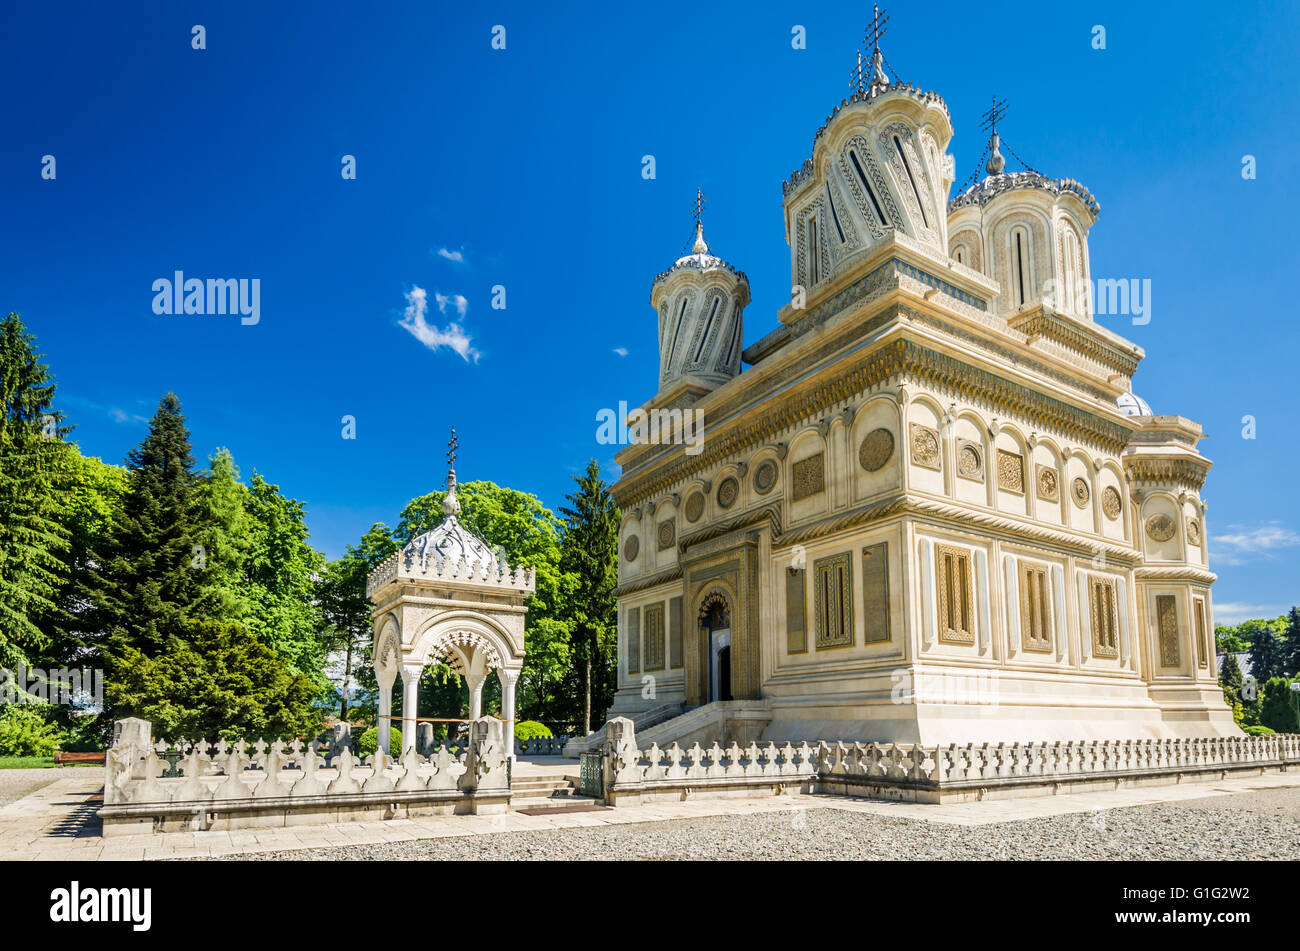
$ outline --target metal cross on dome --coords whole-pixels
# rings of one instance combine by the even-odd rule
[[[983,120],[980,129],[989,131],[991,135],[996,133],[996,125],[1005,115],[1008,109],[1008,105],[1006,100],[999,100],[994,95],[991,107],[982,114]]]
[[[865,91],[870,82],[876,59],[880,54],[879,41],[887,31],[888,14],[877,6],[873,6],[873,17],[864,31],[864,45],[870,49],[870,57],[864,58],[862,50],[858,51],[856,64],[850,71],[849,88],[855,88],[860,92]]]
[[[889,19],[886,12],[881,10],[878,6],[873,6],[873,18],[866,28],[864,40],[865,44],[871,47],[873,57],[879,50],[879,40],[886,32],[886,25]]]
[[[697,188],[697,195],[692,206],[692,215],[697,226],[700,222],[701,218],[706,202],[701,189]]]
[[[455,461],[458,448],[458,438],[454,426],[451,429],[447,452],[447,460],[450,469],[454,470]]]

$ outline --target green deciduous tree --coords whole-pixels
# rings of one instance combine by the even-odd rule
[[[279,488],[255,473],[248,488],[246,510],[251,523],[251,540],[244,570],[251,607],[245,622],[249,632],[283,658],[290,668],[307,676],[321,693],[330,690],[324,672],[325,648],[319,611],[314,599],[314,582],[324,559],[309,543],[303,503],[282,495]]]
[[[1300,726],[1297,722],[1295,700],[1290,689],[1291,680],[1286,677],[1278,676],[1269,679],[1263,686],[1260,692],[1258,722],[1278,733],[1293,733],[1300,732]]]
[[[234,621],[244,618],[251,609],[245,567],[253,540],[253,522],[247,513],[249,491],[239,480],[239,471],[229,450],[221,447],[211,456],[209,471],[197,482],[195,503],[198,509],[196,539],[201,548],[200,596],[196,614],[218,620]]]
[[[316,583],[316,598],[322,619],[324,643],[327,654],[338,657],[341,670],[340,685],[341,700],[340,719],[348,719],[352,688],[356,683],[357,670],[369,662],[372,631],[372,606],[366,594],[366,576],[380,561],[398,548],[386,526],[377,522],[362,538],[359,545],[348,547],[344,556],[325,565]]]

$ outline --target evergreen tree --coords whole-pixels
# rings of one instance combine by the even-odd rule
[[[127,487],[103,556],[96,553],[94,568],[89,571],[84,593],[95,608],[86,618],[91,630],[97,632],[110,664],[130,647],[151,659],[183,643],[187,619],[199,593],[199,572],[203,563],[202,550],[196,548],[194,458],[179,399],[170,392],[160,402],[144,441],[128,455]]]
[[[1234,653],[1228,653],[1223,656],[1223,661],[1219,671],[1219,682],[1223,688],[1225,699],[1230,705],[1236,705],[1242,703],[1241,690],[1244,682],[1244,678]]]
[[[1261,688],[1259,702],[1259,723],[1272,729],[1278,733],[1297,733],[1300,727],[1297,721],[1296,702],[1290,689],[1290,680],[1282,676],[1276,676],[1268,680]]]
[[[27,332],[18,314],[10,313],[0,324],[0,667],[13,668],[49,643],[48,633],[39,625],[39,619],[55,610],[55,594],[67,572],[64,561],[69,535],[61,521],[64,511],[62,499],[73,452],[61,439],[70,429],[61,425],[61,415],[51,409],[56,384],[34,350],[34,337]]]
[[[1287,676],[1294,676],[1300,672],[1300,607],[1293,607],[1285,618],[1284,652],[1286,658],[1281,673]]]
[[[566,520],[561,559],[561,568],[575,579],[570,601],[575,669],[581,676],[582,700],[582,721],[579,735],[596,728],[611,703],[616,683],[617,612],[614,591],[617,584],[617,538],[620,515],[609,486],[601,479],[599,464],[593,458],[582,475],[574,477],[578,489],[566,497],[570,504],[559,511]]]
[[[309,678],[289,670],[279,657],[237,625],[213,621],[185,621],[187,639],[166,653],[153,658],[131,646],[125,647],[106,686],[106,698],[116,717],[137,716],[152,721],[155,736],[240,739],[310,737],[320,729],[321,716],[311,705],[317,687]]]
[[[1272,625],[1263,625],[1254,632],[1250,650],[1251,664],[1251,673],[1261,685],[1274,678],[1282,675],[1286,662],[1284,643]]]

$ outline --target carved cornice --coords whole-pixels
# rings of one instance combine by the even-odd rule
[[[1018,189],[1035,189],[1058,195],[1065,193],[1074,194],[1096,218],[1100,212],[1100,205],[1090,191],[1081,183],[1072,179],[1052,179],[1040,173],[1025,171],[999,174],[987,177],[952,199],[948,204],[949,214],[962,207],[984,205],[1000,195]]]
[[[666,583],[682,579],[683,571],[679,564],[669,569],[647,577],[626,582],[617,586],[613,591],[614,597],[622,597]]]
[[[975,529],[992,532],[1027,542],[1049,545],[1091,558],[1101,553],[1110,562],[1124,566],[1140,564],[1141,555],[1131,547],[1113,540],[1082,536],[993,513],[978,511],[945,502],[899,493],[809,525],[801,526],[782,534],[773,533],[773,545],[785,546],[807,542],[852,527],[885,518],[905,515],[920,516],[942,521],[959,530]]]
[[[1009,325],[1029,337],[1042,336],[1060,343],[1069,348],[1094,359],[1124,375],[1132,377],[1142,357],[1141,350],[1131,347],[1127,350],[1108,340],[1089,326],[1080,324],[1044,307],[1039,307],[1024,315],[1018,315],[1009,319]]]
[[[1133,486],[1176,484],[1199,492],[1203,487],[1212,462],[1202,457],[1192,458],[1179,458],[1140,456],[1125,456],[1123,460],[1126,472]]]
[[[1208,586],[1212,585],[1217,579],[1217,575],[1211,571],[1193,566],[1182,565],[1156,567],[1150,566],[1145,566],[1137,568],[1134,573],[1135,579],[1143,581],[1162,582],[1186,582]]]
[[[681,455],[642,473],[624,477],[614,488],[615,499],[623,509],[666,491],[686,479],[765,442],[808,417],[902,375],[927,382],[949,394],[981,402],[1001,413],[1024,415],[1073,439],[1086,441],[1117,455],[1128,441],[1129,429],[1120,423],[1094,415],[1055,398],[901,338],[862,355],[846,371],[801,394],[794,394],[754,415],[754,420],[721,436],[705,439],[705,450],[694,456]],[[658,447],[671,454],[681,447]]]
[[[679,552],[683,555],[691,548],[718,537],[766,522],[770,527],[774,538],[781,534],[781,505],[779,500],[765,505],[750,509],[731,518],[712,524],[681,539],[678,548]]]

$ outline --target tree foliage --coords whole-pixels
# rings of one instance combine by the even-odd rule
[[[17,314],[11,312],[0,324],[0,666],[13,668],[49,644],[49,636],[38,621],[56,610],[55,596],[67,569],[64,560],[68,545],[65,498],[72,453],[61,438],[69,432],[52,406],[56,384],[34,348],[34,341]]]

